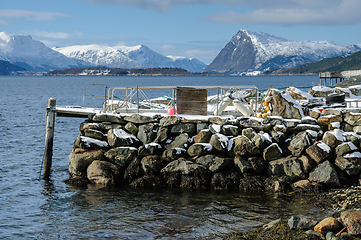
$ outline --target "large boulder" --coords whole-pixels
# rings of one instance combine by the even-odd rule
[[[99,114],[95,114],[92,119],[93,121],[98,122],[107,122],[116,123],[125,124],[126,122],[121,116],[113,114],[106,113],[103,113]]]
[[[114,163],[116,165],[120,168],[124,168],[128,166],[131,161],[135,159],[138,154],[138,149],[137,149],[133,147],[116,147],[118,148],[113,148],[108,151],[104,154],[105,159],[110,162]]]
[[[267,133],[262,133],[264,134],[258,133],[256,134],[255,134],[251,140],[257,149],[261,150],[260,151],[265,149],[266,148],[270,145],[272,144],[272,137]]]
[[[161,127],[166,127],[178,124],[180,121],[182,119],[177,116],[167,116],[160,119],[160,123],[159,123]]]
[[[107,137],[109,145],[114,148],[115,147],[126,146],[130,146],[137,147],[141,145],[141,143],[134,135],[130,134],[125,131],[121,129],[110,129],[108,132]]]
[[[210,174],[209,170],[205,167],[201,165],[185,159],[181,158],[170,163],[166,166],[160,171],[163,177],[168,185],[174,187],[178,187],[194,189],[204,189],[208,187],[210,178]]]
[[[212,145],[208,143],[195,143],[189,147],[187,151],[188,155],[192,157],[197,156],[202,156],[211,153],[213,149]]]
[[[128,122],[124,127],[125,131],[126,130],[133,135],[136,136],[138,135],[139,130],[138,126],[131,122]]]
[[[195,162],[204,166],[214,173],[219,172],[226,171],[230,169],[230,168],[233,164],[233,160],[230,158],[224,158],[218,157],[214,155],[207,155],[199,157],[198,157]]]
[[[138,154],[139,156],[156,155],[161,155],[162,151],[162,146],[160,144],[156,143],[152,142],[154,143],[149,143],[142,146],[138,149]]]
[[[106,161],[105,161],[96,160],[91,163],[87,169],[87,178],[93,183],[107,185],[115,185],[119,182],[120,178],[120,174],[119,170],[116,165]]]
[[[359,148],[360,146],[360,137],[361,139],[360,135],[357,134],[353,132],[346,132],[346,130],[343,134],[343,135],[345,138],[347,142],[352,142],[355,146]]]
[[[344,136],[343,135],[343,131],[339,129],[333,129],[335,130],[325,132],[322,138],[322,141],[328,145],[329,147],[334,148],[335,148],[346,140]]]
[[[359,210],[348,210],[341,213],[340,218],[342,222],[346,227],[347,228],[347,232],[352,235],[360,235],[361,233],[361,211]]]
[[[291,156],[290,156],[283,158],[269,162],[268,173],[268,175],[273,176],[284,176],[284,175],[288,176],[292,178],[302,178],[302,179],[306,177],[305,173],[303,171],[303,164],[301,160],[299,158]]]
[[[332,115],[324,115],[318,118],[318,124],[321,125],[327,126],[334,122],[337,122],[342,123],[343,119],[342,120],[342,116]]]
[[[106,135],[101,131],[93,129],[85,129],[84,132],[84,136],[87,137],[103,141],[106,141],[107,139]]]
[[[234,152],[236,155],[243,156],[249,156],[256,155],[260,154],[260,151],[248,137],[242,135],[235,138],[233,138],[234,146]]]
[[[89,137],[79,135],[75,141],[74,144],[73,148],[79,148],[93,150],[102,149],[106,149],[109,147],[108,142],[104,141]]]
[[[324,219],[320,222],[314,227],[314,231],[321,233],[334,232],[339,232],[343,227],[341,223],[335,218],[331,217],[329,217]]]
[[[341,156],[337,157],[335,161],[335,165],[348,174],[348,175],[355,176],[359,175],[361,172],[361,154],[360,152],[357,152],[353,153],[344,155],[346,156]]]
[[[261,158],[260,157],[252,156],[254,157],[245,158],[238,156],[237,155],[234,159],[234,164],[237,170],[239,170],[240,173],[251,173],[262,174],[266,169],[268,165],[268,163]]]
[[[225,135],[218,133],[217,134],[213,134],[211,138],[209,143],[211,144],[213,148],[221,152],[224,152],[230,150],[229,148],[230,142],[229,144],[229,140]]]
[[[128,122],[131,122],[136,124],[140,124],[155,123],[159,121],[155,118],[154,118],[147,116],[136,114],[132,114],[132,115],[124,117],[124,120]]]
[[[218,116],[211,116],[213,117],[209,117],[208,121],[213,124],[226,125],[228,123],[228,119],[227,118],[223,118]]]
[[[360,126],[361,124],[361,113],[358,113],[348,112],[345,114],[344,121],[347,123],[353,126]]]
[[[170,160],[172,161],[177,159],[181,157],[185,158],[187,154],[187,150],[183,148],[169,148],[171,149],[167,149],[163,152],[162,157],[165,159]]]
[[[332,156],[332,151],[330,147],[328,145],[321,141],[318,141],[311,146],[306,149],[306,153],[315,161],[318,163],[320,163],[328,159]]]
[[[233,125],[223,125],[221,131],[221,133],[227,136],[237,136],[239,132],[238,129],[238,127]]]
[[[302,229],[304,230],[312,228],[317,224],[317,221],[309,219],[309,218],[297,216],[292,216],[288,221],[288,226],[289,226],[291,230],[298,229]]]
[[[321,114],[322,116],[333,115],[341,117],[342,116],[342,112],[338,109],[331,108],[327,108],[323,110]]]
[[[272,127],[272,125],[268,123],[269,124],[263,124],[263,123],[262,119],[253,118],[245,117],[240,117],[239,120],[239,126],[242,128],[251,128],[258,131],[269,131]]]
[[[314,97],[325,97],[331,93],[335,92],[334,91],[332,88],[324,86],[313,86],[313,87],[309,89],[308,93]]]
[[[76,149],[70,153],[69,158],[69,173],[73,176],[86,176],[86,171],[89,165],[95,160],[102,160],[104,156],[104,151],[102,150],[92,150]]]
[[[174,148],[183,148],[187,149],[189,145],[189,137],[187,133],[183,133],[179,135],[168,145],[167,149]]]
[[[149,124],[140,125],[137,137],[139,140],[143,142],[143,144],[147,144],[153,142],[157,136],[159,125],[154,123],[147,123]]]
[[[210,140],[212,136],[212,132],[208,129],[204,129],[200,131],[197,135],[193,137],[193,141],[196,143],[209,143]]]
[[[306,150],[311,144],[311,140],[308,133],[305,131],[299,133],[294,137],[292,139],[288,147],[288,150],[291,151],[292,155],[295,156],[301,156],[304,150]]]
[[[148,156],[142,157],[141,164],[143,171],[146,175],[150,175],[154,176],[158,174],[159,174],[160,170],[165,166],[165,160],[157,155],[152,155]]]
[[[278,91],[273,97],[271,101],[272,107],[272,113],[273,115],[280,116],[284,118],[293,119],[301,119],[303,116],[303,112],[300,104],[293,99],[289,94],[282,94]]]
[[[86,130],[86,129],[90,129],[97,130],[104,132],[104,130],[105,129],[101,128],[101,123],[88,122],[86,121],[87,122],[82,122],[79,127],[79,131],[82,132]],[[107,131],[106,129],[105,133]]]
[[[248,137],[246,138],[252,139],[257,134],[254,130],[253,128],[245,128],[243,129],[242,130],[242,135]]]
[[[336,187],[340,186],[340,182],[338,176],[338,175],[333,165],[328,161],[324,161],[324,162],[318,165],[310,172],[308,180],[312,182],[316,182],[324,185],[328,187]]]
[[[247,158],[244,158],[240,156],[236,156],[234,159],[234,164],[237,170],[239,170],[239,172],[243,174],[244,173],[252,172],[255,169],[253,169],[251,164],[248,162]]]
[[[174,125],[171,129],[171,133],[177,134],[181,133],[185,133],[192,134],[196,133],[196,125],[193,123],[181,123]]]
[[[268,162],[273,160],[282,158],[283,151],[282,150],[278,145],[277,143],[273,143],[265,149],[264,149],[263,153],[263,157],[265,161],[269,161]]]
[[[336,147],[336,155],[337,157],[342,156],[355,151],[359,149],[351,142],[345,142],[341,144]]]
[[[154,142],[158,143],[162,143],[166,141],[168,138],[168,128],[166,127],[160,127],[157,132],[157,135],[154,141]]]
[[[128,184],[132,182],[136,179],[144,175],[144,173],[140,161],[141,163],[141,158],[139,157],[135,157],[137,158],[133,159],[124,172],[123,179],[124,183],[126,183]]]

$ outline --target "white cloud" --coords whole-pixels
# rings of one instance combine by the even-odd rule
[[[107,5],[112,4],[118,4],[135,7],[143,9],[152,9],[158,12],[164,12],[168,11],[173,7],[183,5],[196,5],[200,6],[213,5],[244,6],[249,6],[258,8],[261,7],[269,7],[276,8],[280,7],[287,8],[316,8],[320,7],[329,6],[339,5],[344,0],[131,0],[133,1],[125,0],[82,0],[91,3]]]
[[[165,51],[170,50],[172,50],[176,48],[175,46],[168,44],[163,44],[165,45],[161,46],[161,49]]]
[[[0,10],[0,17],[3,18],[26,18],[27,20],[36,21],[47,21],[52,20],[56,17],[69,17],[70,15],[62,13],[52,12],[45,12],[29,11],[25,10],[9,9],[4,9]]]
[[[33,31],[32,34],[41,37],[49,38],[60,39],[65,39],[70,37],[70,35],[66,33],[62,32],[54,32],[38,31]]]
[[[270,24],[293,25],[314,25],[327,26],[336,25],[355,24],[361,22],[361,16],[358,9],[361,9],[361,1],[355,0],[345,0],[341,1],[333,1],[331,5],[325,4],[322,8],[321,6],[314,8],[294,8],[278,7],[280,8],[268,7],[245,13],[237,13],[233,11],[228,11],[230,12],[205,16],[204,19],[214,22],[218,22],[240,24]]]
[[[293,25],[319,25],[323,26],[330,25],[334,25],[355,24],[361,22],[361,16],[358,12],[361,7],[361,0],[131,0],[82,0],[90,3],[103,4],[121,5],[145,9],[150,9],[159,12],[165,12],[170,11],[173,7],[190,5],[197,6],[218,5],[236,7],[239,9],[253,9],[252,11],[246,12],[240,12],[232,11],[209,15],[203,17],[206,21],[239,24],[270,24]]]
[[[12,23],[6,20],[0,19],[0,25],[11,25]]]

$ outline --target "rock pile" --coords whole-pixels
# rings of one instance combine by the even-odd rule
[[[70,156],[69,171],[72,179],[80,179],[90,182],[108,185],[130,185],[136,187],[154,187],[165,186],[195,189],[238,189],[247,191],[266,190],[281,192],[293,189],[309,190],[327,187],[337,187],[343,184],[358,183],[361,171],[360,137],[361,131],[361,112],[351,112],[347,109],[326,109],[321,112],[317,110],[312,111],[305,117],[299,107],[285,105],[277,94],[274,97],[284,109],[278,108],[283,117],[271,116],[266,118],[244,117],[204,117],[196,120],[175,116],[146,116],[138,115],[122,116],[114,114],[99,114],[81,124],[80,133],[74,144]]]
[[[271,222],[263,226],[260,229],[243,234],[236,234],[227,238],[228,239],[237,240],[250,240],[259,239],[282,240],[305,239],[309,239],[318,240],[322,239],[331,240],[338,240],[342,239],[347,240],[357,240],[361,233],[361,211],[357,210],[348,210],[341,213],[339,217],[328,217],[318,222],[305,217],[297,216],[292,216],[287,222],[280,219]]]

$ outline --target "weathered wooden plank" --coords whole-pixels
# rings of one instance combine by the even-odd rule
[[[207,115],[207,90],[205,89],[198,89],[186,87],[177,87],[177,110],[178,114],[202,115]]]

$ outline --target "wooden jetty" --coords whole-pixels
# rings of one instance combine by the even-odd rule
[[[45,146],[43,160],[43,179],[49,179],[52,162],[53,143],[55,124],[55,117],[62,117],[85,118],[92,119],[93,115],[104,113],[127,114],[154,113],[167,114],[167,110],[153,109],[140,109],[140,97],[145,95],[143,90],[153,90],[158,89],[162,90],[167,89],[171,91],[173,96],[169,101],[173,104],[175,100],[179,109],[180,113],[191,115],[213,115],[213,112],[207,112],[207,91],[212,90],[217,92],[218,95],[217,100],[217,108],[222,99],[221,97],[228,91],[249,90],[255,91],[255,97],[259,94],[257,87],[253,86],[190,86],[182,87],[172,86],[150,87],[134,87],[110,88],[106,85],[100,84],[88,84],[84,87],[83,102],[83,106],[56,106],[56,98],[50,98],[46,110],[46,123]],[[107,105],[108,100],[114,101],[114,90],[124,90],[124,96],[127,102],[134,102],[138,107],[135,109],[124,108],[120,109],[113,109],[112,105]],[[85,96],[100,97],[104,99],[103,108],[90,108],[84,106]],[[85,90],[88,85],[97,85],[105,87],[104,96],[94,95],[87,95]],[[257,108],[257,96],[254,100]],[[136,100],[131,98],[136,96]]]

